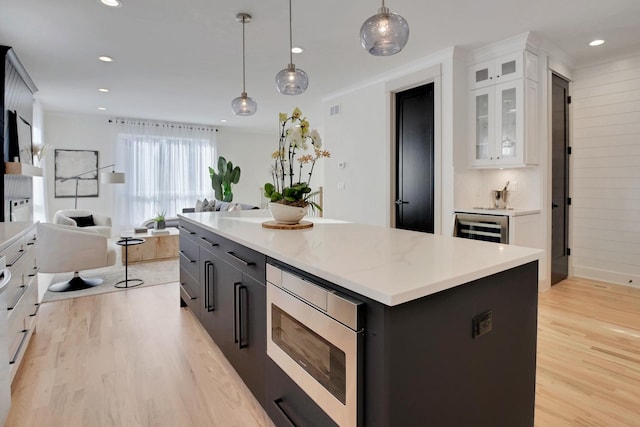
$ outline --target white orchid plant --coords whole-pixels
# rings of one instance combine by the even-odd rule
[[[321,158],[330,157],[330,152],[322,149],[322,142],[318,131],[310,129],[306,117],[302,117],[302,112],[297,106],[289,117],[286,113],[279,113],[280,135],[278,149],[272,155],[274,162],[272,169],[272,182],[264,184],[265,196],[273,202],[302,207],[309,205],[314,209],[321,210],[321,207],[310,199],[320,192],[311,190],[310,184],[315,164]],[[301,151],[312,150],[313,154],[304,154],[296,158]],[[295,162],[299,163],[297,167],[293,166]]]

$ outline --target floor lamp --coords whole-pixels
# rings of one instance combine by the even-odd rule
[[[102,172],[100,175],[100,181],[103,183],[117,184],[121,184],[125,183],[125,173],[117,172],[116,173],[113,169],[112,172]],[[75,179],[75,196],[74,209],[77,209],[78,191],[78,185],[80,177],[87,174],[111,167],[115,167],[115,163],[109,165],[92,169],[71,177],[63,179],[59,182],[64,182],[68,180]]]

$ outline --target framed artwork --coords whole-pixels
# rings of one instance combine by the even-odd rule
[[[55,158],[55,198],[74,198],[76,195],[76,183],[77,185],[77,197],[98,197],[98,151],[88,150],[75,150],[55,149],[54,160]]]
[[[19,153],[19,158],[21,163],[33,164],[32,130],[31,124],[22,117],[18,115],[17,122],[17,130]]]

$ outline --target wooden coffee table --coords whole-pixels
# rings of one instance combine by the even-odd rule
[[[132,238],[143,238],[145,242],[135,246],[128,247],[128,264],[134,263],[178,258],[179,252],[179,229],[172,227],[165,228],[169,234],[152,234],[152,229],[145,233],[139,233],[133,234]],[[123,246],[122,251],[122,259],[125,260],[125,249]]]

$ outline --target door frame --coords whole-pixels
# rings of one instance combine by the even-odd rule
[[[422,70],[388,81],[385,85],[385,91],[387,98],[387,108],[386,115],[389,121],[388,143],[390,168],[388,203],[390,227],[396,228],[395,189],[397,185],[396,174],[396,143],[395,139],[396,131],[396,108],[395,97],[396,93],[431,83],[434,84],[434,172],[434,234],[442,234],[442,130],[442,76],[441,65],[437,64]]]
[[[549,77],[549,131],[550,135],[549,142],[549,201],[548,205],[549,211],[549,231],[548,235],[549,245],[549,270],[548,274],[549,282],[549,287],[553,286],[553,220],[553,210],[552,206],[553,198],[553,132],[553,102],[554,76],[565,81],[567,85],[567,95],[570,99],[572,80],[558,72],[551,70]],[[564,185],[566,194],[566,198],[563,202],[566,210],[564,228],[565,237],[568,251],[572,245],[572,235],[571,231],[572,217],[572,210],[570,205],[566,200],[571,197],[571,185],[572,159],[571,155],[565,151],[564,156],[565,168]],[[572,134],[571,130],[572,116],[571,118],[572,110],[567,102],[566,106],[565,133],[566,149],[570,149],[572,145]],[[567,279],[573,276],[571,255],[567,254]]]

